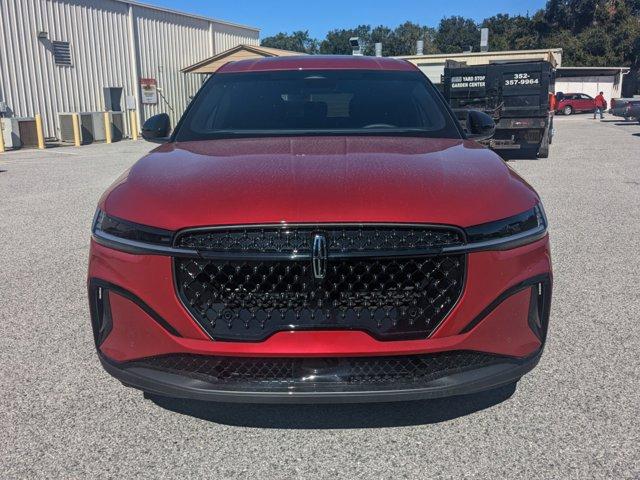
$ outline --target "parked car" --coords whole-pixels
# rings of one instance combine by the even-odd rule
[[[549,316],[552,275],[546,217],[538,194],[495,153],[474,141],[492,136],[495,122],[483,112],[469,111],[465,133],[439,92],[413,64],[392,58],[305,56],[229,62],[205,82],[171,135],[168,115],[151,116],[143,125],[143,137],[163,144],[130,167],[101,198],[93,224],[88,277],[89,302],[96,348],[103,367],[125,385],[160,395],[206,400],[262,402],[349,402],[404,400],[472,393],[513,383],[537,364],[544,347]]]
[[[610,113],[615,116],[622,117],[626,120],[630,120],[634,118],[639,118],[636,116],[630,116],[630,108],[628,107],[639,106],[640,104],[640,98],[617,98],[611,100],[611,108],[609,112]]]
[[[624,116],[626,120],[632,120],[632,119],[640,121],[640,102],[629,102],[626,107]]]
[[[588,95],[581,93],[564,93],[561,99],[557,103],[556,112],[566,115],[570,115],[574,113],[585,112],[593,112],[595,109],[595,99]]]

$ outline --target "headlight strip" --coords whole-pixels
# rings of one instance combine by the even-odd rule
[[[375,253],[375,257],[434,255],[492,250],[505,250],[531,243],[544,237],[547,231],[547,221],[541,204],[537,204],[534,208],[520,214],[500,220],[466,228],[467,243],[460,245],[446,246],[435,248],[385,252],[379,251]],[[95,241],[107,247],[135,254],[151,254],[190,257],[201,257],[227,259],[249,259],[247,255],[239,253],[204,251],[173,247],[173,240],[176,232],[139,224],[108,215],[98,210],[94,219],[92,233]],[[271,254],[266,253],[249,256],[258,259],[294,259],[307,258],[307,255]],[[338,256],[332,253],[332,257]]]

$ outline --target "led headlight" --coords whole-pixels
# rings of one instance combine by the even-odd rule
[[[95,218],[92,231],[95,239],[100,243],[108,246],[125,250],[129,250],[145,246],[171,247],[173,232],[166,230],[139,224],[107,215],[102,211],[98,211]]]
[[[530,242],[542,237],[546,233],[547,223],[543,208],[539,203],[533,208],[518,215],[495,221],[470,227],[466,229],[468,244],[506,244],[510,247],[517,246],[510,243],[522,244]]]

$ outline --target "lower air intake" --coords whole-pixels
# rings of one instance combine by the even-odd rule
[[[221,389],[266,391],[310,387],[317,390],[344,389],[391,389],[416,387],[445,376],[499,363],[512,362],[508,358],[484,353],[467,351],[455,351],[420,355],[332,358],[266,358],[220,357],[178,354],[150,358],[128,363],[126,367],[147,368],[188,377],[212,384]]]

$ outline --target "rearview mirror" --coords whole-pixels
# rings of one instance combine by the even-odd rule
[[[165,113],[152,116],[145,121],[142,128],[142,136],[145,140],[156,143],[163,143],[168,141],[171,129],[171,124],[169,116]]]
[[[491,138],[494,135],[496,126],[492,117],[485,113],[477,110],[469,110],[467,113],[466,127],[467,131],[467,138],[475,140],[483,140]]]

